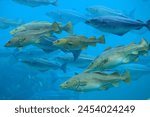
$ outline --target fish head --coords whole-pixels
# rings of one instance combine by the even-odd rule
[[[61,40],[57,40],[53,42],[53,45],[58,47],[62,47],[62,46],[66,45],[67,41],[66,39],[59,39]]]
[[[23,37],[15,37],[13,38],[6,43],[5,46],[6,47],[23,47],[24,45],[24,41],[27,39]]]
[[[67,81],[66,81],[59,86],[63,89],[67,89],[76,90],[78,88],[79,84],[78,80],[73,78],[71,79],[70,79]]]
[[[104,23],[102,19],[100,18],[91,18],[93,19],[89,19],[85,21],[86,24],[94,26],[101,25]]]
[[[15,29],[14,28],[11,32],[10,30],[10,34],[14,35],[15,34],[19,32],[21,32],[25,31],[25,27],[19,27]]]

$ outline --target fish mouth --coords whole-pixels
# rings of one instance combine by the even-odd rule
[[[65,89],[67,89],[67,86],[65,84],[61,84],[60,87],[60,88]]]
[[[10,47],[10,45],[11,44],[7,43],[3,46],[6,47]]]

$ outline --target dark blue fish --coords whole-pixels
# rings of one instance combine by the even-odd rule
[[[57,37],[54,36],[52,37],[47,38],[43,37],[41,38],[40,42],[35,44],[35,46],[39,47],[41,49],[45,52],[48,53],[58,50],[58,48],[57,47],[53,45],[53,42],[57,40]]]
[[[123,35],[132,30],[139,30],[143,27],[147,27],[150,31],[150,20],[147,21],[147,23],[145,23],[139,20],[133,20],[128,18],[116,16],[101,16],[103,17],[98,17],[87,20],[85,23],[88,24],[101,31],[110,33],[115,34],[120,36]]]

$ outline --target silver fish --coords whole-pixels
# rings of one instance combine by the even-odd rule
[[[95,17],[100,16],[115,16],[128,17],[126,16],[121,12],[116,10],[114,10],[112,9],[107,7],[98,5],[99,6],[95,6],[87,7],[86,10],[87,11],[93,16],[94,14]]]
[[[69,65],[74,66],[80,68],[85,68],[95,59],[93,57],[86,55],[81,54],[75,62],[74,59],[72,55],[71,54],[67,54],[67,55],[55,57],[54,60],[55,60],[61,63],[67,63]]]
[[[19,61],[28,65],[31,67],[32,67],[42,72],[45,72],[51,69],[54,70],[60,69],[64,72],[66,72],[66,63],[62,64],[61,66],[58,64],[54,63],[42,58],[30,58],[28,59],[20,59]]]
[[[140,55],[142,55],[146,56],[148,53],[149,49],[149,45],[147,41],[143,39],[142,39],[140,43],[138,44],[132,43],[126,46],[120,46],[113,48],[109,48],[107,49],[101,54],[97,57],[95,59],[87,68],[85,71],[86,72],[99,71],[103,71],[105,70],[114,68],[122,64],[125,64],[138,61]]]
[[[18,26],[24,23],[23,22],[22,20],[14,20],[1,17],[0,18],[0,29],[8,29],[6,28]]]
[[[132,30],[138,30],[145,26],[146,27],[147,27],[149,31],[150,29],[150,20],[147,21],[147,23],[143,23],[142,21],[136,20],[138,21],[134,20],[133,20],[129,18],[114,16],[101,16],[103,17],[98,17],[87,20],[85,23],[92,26],[97,29],[101,31],[110,33],[121,36]]]
[[[32,7],[36,7],[44,5],[51,5],[49,4],[56,6],[57,6],[57,0],[12,0],[14,1],[20,4],[21,4]]]
[[[51,11],[46,13],[47,16],[51,18],[55,21],[64,23],[64,24],[68,22],[69,21],[73,22],[71,23],[75,25],[76,24],[80,22],[84,22],[85,20],[85,16],[84,16],[76,11],[72,10],[53,10]]]

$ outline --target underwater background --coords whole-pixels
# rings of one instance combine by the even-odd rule
[[[17,61],[15,56],[13,53],[17,50],[14,48],[8,48],[4,47],[5,43],[11,38],[10,31],[14,28],[10,27],[10,28],[4,30],[0,29],[0,100],[25,100],[29,99],[32,100],[36,99],[49,100],[68,100],[72,99],[77,100],[144,100],[150,98],[150,70],[132,71],[132,75],[133,79],[129,84],[122,83],[117,87],[110,88],[109,90],[103,91],[78,92],[66,90],[62,89],[58,86],[66,80],[72,77],[75,73],[79,73],[83,71],[83,69],[79,69],[73,66],[67,66],[67,71],[68,72],[64,73],[60,70],[50,70],[46,72],[41,72],[31,68],[28,66]],[[48,21],[53,22],[53,20],[47,16],[46,17],[46,12],[57,9],[69,9],[74,10],[82,14],[87,14],[85,9],[90,6],[96,5],[100,5],[119,10],[129,15],[134,9],[134,13],[132,14],[132,18],[141,20],[145,22],[150,19],[150,0],[58,0],[58,6],[52,6],[52,5],[36,7],[34,8],[16,3],[11,0],[0,0],[0,17],[4,17],[10,19],[20,19],[25,22],[38,21]],[[74,25],[74,33],[80,35],[84,35],[88,37],[93,36],[100,37],[98,36],[105,35],[106,40],[106,44],[100,45],[95,46],[97,47],[89,47],[81,53],[85,54],[94,57],[94,58],[102,52],[105,48],[110,47],[114,47],[120,45],[127,45],[133,42],[139,43],[143,36],[149,43],[150,41],[150,31],[145,28],[140,29],[142,30],[128,32],[128,33],[122,36],[119,36],[102,32],[97,30],[90,26],[89,26],[82,22],[81,22]],[[64,53],[60,51],[53,52],[48,54],[35,47],[27,47],[21,51],[28,53],[23,54],[20,51],[20,56],[26,56],[24,57],[32,56],[48,58],[49,59],[53,56],[58,56],[61,54],[63,55]],[[150,55],[139,59],[138,63],[149,66],[150,64]],[[64,33],[57,35],[58,39],[70,34]]]

